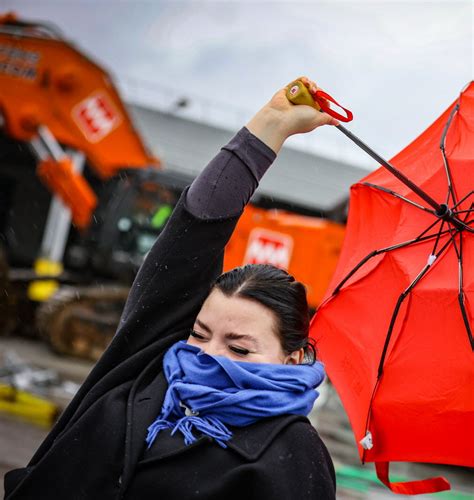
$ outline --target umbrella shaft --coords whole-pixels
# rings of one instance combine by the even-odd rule
[[[424,191],[410,180],[405,175],[384,159],[373,150],[356,136],[342,125],[338,125],[337,128],[369,155],[388,170],[396,177],[430,205],[434,208],[436,212],[440,213],[442,209],[441,205],[432,198]]]

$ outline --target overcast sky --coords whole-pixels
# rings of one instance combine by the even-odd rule
[[[474,13],[472,0],[418,1],[255,1],[65,0],[0,0],[0,10],[14,10],[22,17],[52,21],[64,31],[65,35],[113,73],[127,99],[163,109],[170,106],[181,96],[188,96],[191,106],[183,113],[196,118],[222,123],[237,129],[280,87],[297,76],[306,74],[353,112],[355,119],[348,127],[383,156],[390,158],[424,129],[456,98],[461,88],[473,78]],[[305,136],[297,145],[370,168],[375,164],[334,128]]]

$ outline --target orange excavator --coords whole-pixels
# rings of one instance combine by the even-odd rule
[[[55,27],[41,23],[23,22],[11,13],[0,17],[0,283],[8,292],[0,297],[0,329],[5,333],[27,328],[41,331],[56,351],[95,359],[99,356],[115,332],[132,278],[169,216],[182,190],[192,180],[160,169],[160,162],[146,150],[108,74],[65,39]],[[310,304],[314,307],[319,303],[336,264],[344,232],[344,225],[317,218],[248,206],[226,250],[225,269],[248,263],[270,263],[288,270],[307,285]]]
[[[37,174],[46,186],[70,208],[73,223],[80,229],[88,227],[98,199],[82,175],[81,160],[63,151],[63,146],[82,153],[95,173],[102,179],[109,179],[125,167],[141,169],[153,164],[158,166],[159,162],[147,152],[138,135],[134,130],[125,108],[107,73],[90,59],[78,51],[53,28],[43,25],[21,22],[11,13],[0,18],[0,107],[4,129],[11,138],[28,143],[38,158]]]
[[[0,268],[0,281],[7,282],[9,291],[3,296],[1,328],[10,331],[35,324],[45,333],[57,351],[91,356],[101,351],[112,336],[128,291],[120,275],[133,273],[169,215],[182,187],[168,189],[161,183],[158,160],[149,154],[134,128],[124,105],[109,76],[102,68],[64,39],[58,29],[48,25],[20,21],[13,13],[0,16],[0,242],[4,256]],[[104,278],[94,285],[95,275],[100,275]],[[37,305],[33,318],[31,305]]]

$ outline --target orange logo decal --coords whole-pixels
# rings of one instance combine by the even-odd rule
[[[96,143],[106,136],[117,127],[121,120],[120,114],[115,108],[105,94],[101,93],[96,93],[86,98],[75,106],[72,111],[72,117],[83,133],[89,142]]]
[[[282,269],[287,270],[289,267],[293,246],[293,239],[289,236],[275,232],[256,228],[250,234],[244,260],[244,264],[270,264]]]

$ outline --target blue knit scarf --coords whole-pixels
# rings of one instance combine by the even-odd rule
[[[249,425],[263,418],[286,414],[308,415],[319,394],[314,390],[324,379],[324,367],[319,361],[312,364],[295,365],[237,362],[225,357],[207,355],[196,347],[181,341],[171,347],[164,356],[163,366],[168,385],[160,416],[149,426],[146,440],[149,449],[159,432],[164,429],[172,429],[172,433],[182,432],[186,446],[196,441],[193,429],[213,438],[224,449],[232,434],[227,425],[240,427]]]

